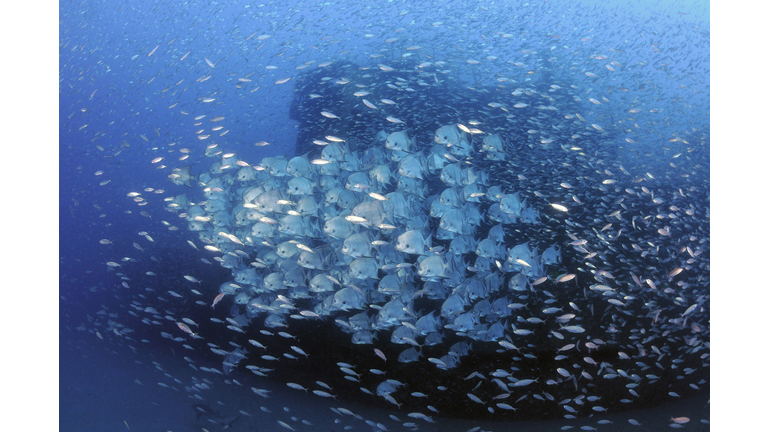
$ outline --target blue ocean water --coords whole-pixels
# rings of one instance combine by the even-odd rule
[[[59,13],[59,158],[60,430],[220,430],[219,415],[197,417],[193,403],[209,405],[225,417],[239,415],[231,430],[450,430],[507,430],[511,428],[629,430],[669,426],[669,417],[679,418],[684,429],[708,430],[709,275],[709,2],[387,2],[120,2],[60,3]],[[567,226],[557,238],[566,258],[543,285],[564,312],[572,312],[554,276],[576,273],[582,288],[603,283],[617,289],[634,287],[633,275],[651,280],[638,292],[625,292],[613,299],[632,306],[625,310],[652,313],[647,320],[629,321],[615,302],[584,336],[606,340],[611,323],[626,323],[625,346],[641,344],[646,351],[628,352],[631,370],[618,365],[622,357],[594,359],[631,376],[620,383],[640,386],[596,392],[601,402],[585,401],[593,392],[589,379],[579,376],[574,392],[562,390],[585,366],[571,363],[539,365],[541,387],[507,392],[493,384],[492,370],[520,367],[519,378],[528,378],[525,361],[496,360],[497,343],[474,340],[474,351],[462,364],[485,368],[482,381],[454,390],[448,383],[465,380],[471,369],[432,380],[436,363],[421,357],[419,370],[398,366],[389,330],[380,332],[376,346],[387,351],[387,362],[379,361],[371,346],[351,346],[348,334],[333,321],[345,314],[332,313],[326,327],[295,319],[266,337],[254,321],[245,335],[226,327],[233,300],[210,307],[222,284],[233,279],[232,269],[223,267],[179,211],[168,211],[168,199],[186,193],[192,202],[206,199],[195,180],[181,186],[169,180],[174,168],[188,167],[197,176],[222,156],[206,157],[206,147],[215,144],[253,167],[266,157],[292,156],[314,146],[302,134],[307,128],[334,129],[333,118],[316,112],[314,123],[303,123],[290,114],[292,103],[316,100],[303,93],[304,77],[321,70],[340,88],[366,82],[367,88],[401,88],[401,111],[374,95],[379,124],[387,133],[409,128],[425,150],[432,140],[431,132],[448,122],[426,118],[413,110],[452,112],[453,122],[482,130],[495,117],[525,111],[525,119],[506,130],[494,123],[495,130],[510,137],[508,148],[520,145],[518,163],[509,149],[510,179],[492,178],[488,185],[514,186],[542,216],[544,227]],[[394,399],[407,405],[400,409],[381,397],[360,392],[360,386],[375,392],[374,375],[366,371],[362,386],[327,368],[348,357],[358,372],[391,367],[398,380],[414,380]],[[224,376],[221,357],[207,343],[229,352],[245,346],[250,357]],[[489,395],[477,407],[465,394],[491,387],[520,412],[508,413]],[[592,251],[615,257],[610,268],[575,259]],[[617,237],[643,231],[645,244],[628,240],[612,249],[603,234]],[[352,106],[329,105],[327,111],[335,116],[366,109],[361,99]],[[586,209],[567,222],[548,203]],[[418,91],[443,85],[465,90],[419,98]],[[390,66],[407,76],[410,91],[385,75]],[[333,377],[334,399],[311,393]],[[250,362],[275,370],[264,379],[243,366]],[[199,324],[187,326],[204,339],[192,338],[178,326],[183,316]],[[368,69],[345,75],[333,69],[342,63]],[[670,337],[650,325],[673,318]],[[596,410],[609,404],[658,411]],[[547,174],[528,179],[539,163],[550,163]],[[584,254],[568,243],[591,236]],[[506,332],[519,348],[526,341],[509,326]],[[286,354],[273,366],[259,356]],[[551,342],[554,327],[534,329]],[[515,100],[536,100],[538,104],[515,109]],[[258,397],[250,387],[273,391],[271,398]],[[247,345],[249,337],[264,342],[270,350]],[[435,424],[407,414],[418,411],[435,419]],[[644,290],[665,291],[666,304]],[[285,382],[299,382],[308,392],[285,387]],[[426,402],[407,394],[416,391],[427,393]],[[306,359],[290,346],[312,351]],[[572,124],[578,124],[581,136],[573,139]],[[680,278],[667,277],[678,267],[683,268]],[[615,196],[600,188],[619,187]],[[599,269],[614,276],[600,279]],[[283,330],[297,339],[275,335]],[[620,209],[624,218],[607,214]],[[506,111],[487,104],[498,101]],[[337,408],[360,414],[359,419]]]

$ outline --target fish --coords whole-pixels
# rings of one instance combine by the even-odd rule
[[[168,177],[174,184],[186,186],[191,188],[197,180],[198,176],[191,173],[191,166],[185,166],[172,169]]]
[[[387,360],[386,356],[379,348],[375,348],[374,350],[375,354],[383,360],[385,361]]]
[[[379,109],[371,102],[366,99],[362,99],[363,103],[369,108],[378,110],[376,109]]]
[[[186,333],[190,334],[193,338],[197,338],[198,337],[197,334],[192,331],[186,324],[177,322],[177,326],[183,331]]]
[[[353,309],[363,309],[364,305],[364,297],[357,291],[351,288],[347,287],[336,292],[333,296],[332,306],[343,311],[347,311]]]
[[[280,420],[278,420],[277,423],[282,427],[289,430],[294,431],[296,430],[288,424]]]
[[[550,205],[555,209],[562,212],[567,212],[568,210],[569,209],[561,204],[555,203],[551,203]]]
[[[332,113],[327,111],[322,111],[321,114],[322,115],[325,117],[333,119],[339,119],[339,117]]]
[[[223,426],[223,430],[233,426],[232,425],[243,415],[223,416],[209,406],[211,405],[203,404],[193,404],[192,406],[196,413],[198,422],[201,418],[205,418],[209,422]]]
[[[432,246],[431,236],[424,236],[420,230],[410,230],[398,236],[395,242],[395,247],[398,251],[410,254],[421,255],[426,255],[428,251]]]
[[[300,385],[295,383],[289,382],[288,384],[287,382],[287,386],[294,389],[302,390],[306,392],[308,392],[309,389],[306,388]]]
[[[401,151],[407,153],[411,153],[415,151],[416,147],[416,143],[415,139],[410,139],[406,130],[399,131],[393,132],[386,137],[385,143],[385,147],[390,150]]]
[[[321,397],[331,398],[336,399],[336,395],[333,395],[325,391],[321,390],[313,390],[313,393]]]

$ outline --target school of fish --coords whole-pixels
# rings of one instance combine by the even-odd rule
[[[566,417],[620,409],[653,393],[681,394],[706,383],[708,294],[708,254],[707,209],[696,181],[661,182],[672,173],[642,172],[627,159],[609,157],[604,132],[562,112],[570,106],[532,106],[556,100],[534,86],[518,89],[532,117],[541,109],[534,128],[558,121],[558,131],[548,143],[521,140],[510,102],[473,107],[474,99],[447,124],[420,126],[409,107],[452,88],[441,86],[410,97],[407,87],[426,78],[416,69],[400,69],[400,87],[384,89],[382,72],[354,73],[350,64],[322,71],[323,77],[338,71],[351,82],[396,102],[396,115],[408,125],[388,125],[392,116],[368,120],[362,106],[346,107],[347,121],[315,109],[315,100],[299,98],[294,107],[302,124],[316,138],[303,155],[244,161],[222,144],[207,145],[208,168],[196,174],[191,166],[172,168],[169,180],[194,190],[166,199],[166,209],[180,217],[233,278],[218,285],[216,302],[231,306],[227,328],[250,335],[262,330],[290,332],[298,321],[320,321],[348,334],[348,343],[369,347],[370,368],[362,366],[359,372],[342,367],[339,374],[372,399],[379,397],[392,404],[446,411],[445,405],[472,402],[464,411],[477,417],[482,412],[515,418],[531,416],[537,401],[556,401]],[[306,74],[302,91],[323,96],[337,103],[355,104],[354,99]],[[666,388],[661,377],[679,369],[699,381]],[[444,370],[468,382],[457,392],[438,385]],[[239,347],[237,358],[225,357],[225,372],[246,357]],[[410,372],[421,369],[420,385],[409,381]],[[617,398],[608,397],[618,387],[625,388]],[[377,355],[395,368],[382,368]]]
[[[168,182],[126,192],[126,203],[140,207],[141,216],[158,221],[185,245],[166,259],[162,276],[148,271],[141,276],[166,280],[127,302],[130,314],[174,345],[215,358],[222,368],[201,367],[192,356],[184,358],[193,369],[243,382],[254,377],[277,380],[298,392],[340,403],[351,400],[396,410],[398,424],[411,431],[444,417],[504,420],[522,420],[558,417],[572,420],[656,404],[709,390],[709,124],[679,108],[686,127],[670,134],[665,128],[677,115],[631,94],[655,87],[635,71],[645,64],[624,64],[622,49],[584,55],[583,64],[572,63],[570,74],[546,61],[550,46],[521,50],[523,57],[506,62],[519,72],[516,79],[478,69],[499,59],[489,53],[457,48],[448,56],[393,38],[385,43],[399,50],[363,59],[306,63],[289,77],[231,72],[240,90],[268,78],[272,86],[294,86],[288,114],[297,124],[295,151],[262,157],[253,150],[276,147],[257,136],[247,146],[230,138],[234,115],[222,111],[228,96],[210,90],[194,100],[201,113],[185,107],[180,113],[195,129],[169,146],[154,148],[146,162]],[[123,290],[137,285],[129,274],[134,258],[104,259],[107,271],[118,276]],[[129,339],[135,330],[111,317],[96,334],[101,339],[112,334]],[[206,73],[193,85],[208,86],[225,67],[220,60],[197,59]],[[132,246],[140,254],[157,248],[155,231],[147,230]],[[211,382],[196,380],[184,389],[197,400]],[[233,421],[201,407],[197,410],[228,426]],[[269,391],[253,385],[253,399],[269,399]],[[166,48],[153,44],[144,56],[156,58]],[[356,417],[351,411],[334,405],[336,416]],[[301,424],[279,420],[280,427],[297,431]],[[270,34],[244,39],[267,45]],[[690,419],[675,416],[670,427],[681,427]],[[542,40],[552,44],[563,36],[547,33]],[[111,249],[115,242],[105,237],[98,244]],[[507,39],[513,35],[499,31],[490,38]],[[368,423],[373,430],[388,430],[384,424]],[[604,69],[628,79],[606,78]],[[112,158],[131,148],[123,142]]]

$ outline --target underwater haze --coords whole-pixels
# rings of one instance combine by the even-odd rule
[[[301,431],[710,430],[710,11],[708,2],[478,1],[393,1],[282,2],[142,1],[62,2],[59,6],[59,426],[61,431],[168,430]]]

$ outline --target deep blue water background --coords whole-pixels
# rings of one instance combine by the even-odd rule
[[[205,263],[187,243],[186,224],[163,209],[162,198],[182,192],[167,179],[171,167],[206,161],[201,149],[210,142],[197,140],[193,118],[198,115],[226,117],[220,124],[230,133],[218,140],[255,165],[262,157],[293,152],[297,123],[287,118],[293,83],[274,84],[299,72],[294,68],[312,60],[316,64],[341,58],[371,67],[401,55],[405,46],[420,45],[454,63],[455,75],[466,82],[493,84],[494,73],[511,69],[506,60],[525,62],[527,68],[518,68],[519,78],[553,58],[565,68],[556,72],[612,101],[596,108],[584,99],[585,110],[591,109],[593,121],[626,111],[626,105],[633,101],[675,113],[664,118],[643,112],[631,135],[640,147],[694,128],[709,126],[709,2],[700,2],[438,2],[333,2],[319,8],[315,2],[267,2],[262,5],[246,2],[105,1],[59,4],[59,271],[61,374],[82,362],[83,353],[102,351],[94,324],[99,310],[124,314],[119,305],[127,296],[121,280],[105,262],[117,261],[130,276],[129,286],[169,290],[182,284],[181,275],[192,274],[201,279],[226,281],[226,273]],[[148,338],[150,344],[136,344],[135,360],[150,365],[153,355],[168,356],[156,329],[133,326],[135,339]],[[62,376],[61,430],[78,430],[67,416],[82,401],[69,397],[72,383]],[[125,362],[132,353],[122,344],[105,345]],[[140,191],[149,203],[140,207],[126,195]],[[620,56],[622,67],[611,73],[603,65]],[[189,161],[177,162],[182,147],[193,149]],[[608,60],[585,63],[590,55],[607,54]],[[469,58],[482,60],[484,71],[464,62]],[[607,94],[609,88],[628,86],[629,92]],[[246,76],[253,80],[236,89],[236,81]],[[96,376],[103,366],[97,362],[88,366]],[[594,82],[583,71],[597,73],[602,78]],[[164,189],[173,193],[145,192],[145,188]],[[146,230],[154,243],[137,234]],[[487,54],[500,57],[496,61],[483,60]],[[206,74],[212,76],[207,82],[195,82]],[[269,141],[269,146],[255,147],[257,141]],[[513,34],[511,38],[499,38],[497,32]],[[200,102],[204,97],[215,97],[212,103]],[[159,156],[166,158],[158,164],[150,163]],[[180,228],[170,231],[163,221]],[[610,48],[625,51],[618,56]]]

